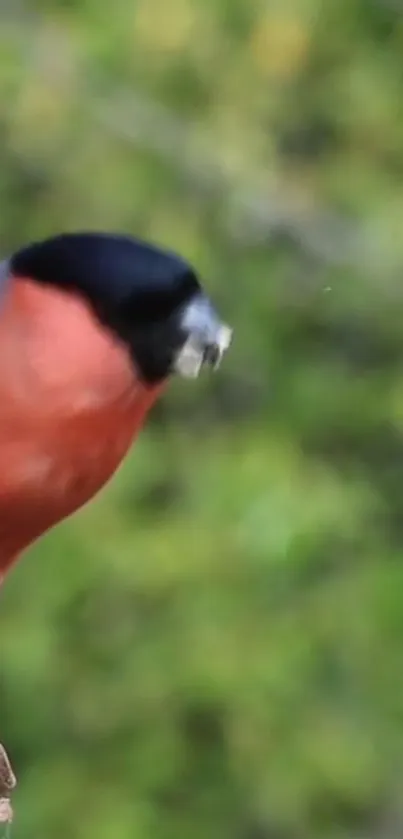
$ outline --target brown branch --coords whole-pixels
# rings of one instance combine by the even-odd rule
[[[10,799],[10,795],[16,784],[16,779],[7,754],[3,746],[0,743],[0,824],[9,823],[12,821],[13,813]]]

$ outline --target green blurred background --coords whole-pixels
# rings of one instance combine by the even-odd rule
[[[13,839],[382,839],[403,835],[403,291],[403,4],[398,0],[40,0],[2,0],[0,11],[0,247],[5,255],[22,242],[63,230],[98,228],[125,230],[177,249],[194,262],[236,334],[233,348],[219,374],[195,384],[174,383],[118,476],[93,504],[40,542],[11,574],[1,593],[0,738],[8,746],[19,777]]]

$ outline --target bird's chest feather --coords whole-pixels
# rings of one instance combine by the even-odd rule
[[[5,556],[20,550],[42,533],[86,503],[109,479],[124,457],[157,395],[154,389],[147,388],[137,379],[127,351],[100,328],[81,302],[67,300],[57,292],[49,297],[28,284],[23,295],[21,287],[14,291],[13,307],[4,306],[0,318],[0,406],[0,571],[6,560]]]
[[[40,504],[52,520],[56,514],[61,517],[71,512],[90,498],[111,476],[125,455],[135,435],[140,418],[135,405],[125,404],[112,404],[90,410],[52,414],[50,410],[47,416],[42,415],[40,424],[31,423],[29,427],[19,428],[17,422],[8,426],[4,422],[0,430],[0,518],[4,504],[14,501],[20,512],[24,509],[28,513],[30,505],[34,510]]]

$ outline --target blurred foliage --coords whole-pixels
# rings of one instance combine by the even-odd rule
[[[98,500],[34,547],[9,578],[1,595],[1,738],[9,748],[20,777],[13,836],[67,839],[387,839],[402,835],[403,705],[401,669],[403,650],[403,432],[402,337],[403,6],[396,0],[118,0],[3,0],[0,13],[0,245],[5,255],[22,242],[63,229],[102,228],[125,230],[171,246],[195,261],[237,333],[233,349],[220,375],[192,386],[175,382],[122,471]]]

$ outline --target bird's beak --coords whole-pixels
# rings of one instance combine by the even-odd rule
[[[209,300],[201,293],[191,300],[182,311],[180,322],[180,329],[185,338],[184,342],[174,357],[173,366],[173,371],[185,378],[196,378],[205,364],[216,370],[219,367],[223,356],[229,347],[232,339],[232,331],[230,327],[222,323]]]

